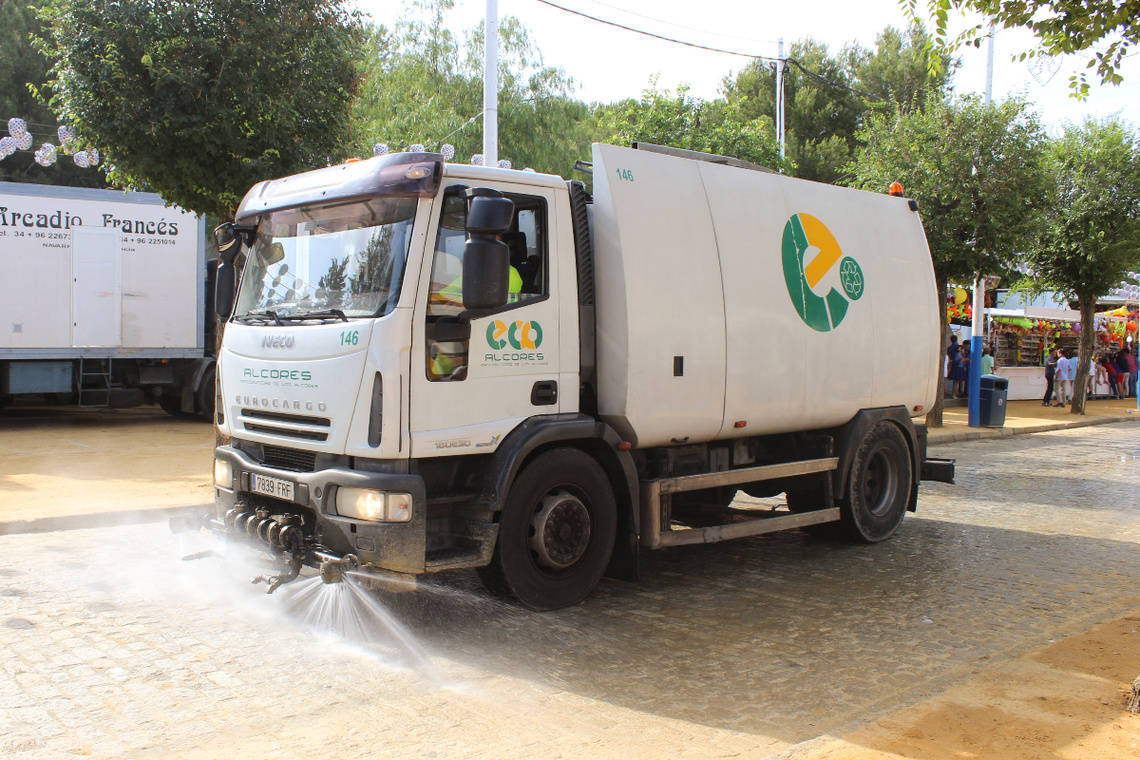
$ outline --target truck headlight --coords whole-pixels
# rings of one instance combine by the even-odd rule
[[[412,496],[406,493],[391,493],[340,486],[336,492],[336,510],[338,515],[375,522],[408,522],[411,518]]]
[[[230,490],[233,488],[233,473],[231,464],[227,461],[219,459],[214,459],[214,481],[216,486]]]

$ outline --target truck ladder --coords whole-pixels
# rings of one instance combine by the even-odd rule
[[[651,549],[674,546],[717,542],[723,540],[836,521],[840,518],[840,510],[834,507],[805,512],[767,517],[759,517],[746,521],[708,527],[673,530],[662,519],[662,496],[677,493],[831,471],[838,467],[838,457],[830,457],[693,475],[646,480],[642,480],[640,490],[641,516],[641,546]]]
[[[112,358],[85,359],[81,356],[80,361],[77,394],[77,406],[82,407],[104,407],[109,405],[110,395],[112,384]],[[101,398],[101,401],[93,400],[92,395],[97,399]],[[89,382],[92,387],[87,387]]]

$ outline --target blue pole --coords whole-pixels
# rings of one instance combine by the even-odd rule
[[[967,383],[968,407],[968,427],[981,427],[980,414],[980,384],[982,351],[984,338],[983,331],[984,291],[984,281],[980,276],[975,279],[973,298],[972,338],[971,341]]]

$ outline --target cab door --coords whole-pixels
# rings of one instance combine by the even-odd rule
[[[410,407],[411,456],[418,458],[456,454],[489,453],[519,423],[532,416],[560,412],[565,391],[576,398],[577,388],[559,388],[561,363],[557,268],[551,265],[551,241],[556,239],[554,224],[554,193],[550,189],[487,183],[515,202],[512,229],[501,237],[510,250],[511,271],[510,300],[506,306],[492,314],[471,321],[469,338],[455,335],[455,319],[462,310],[462,261],[465,241],[466,201],[461,193],[442,191],[431,214],[434,246],[424,258],[413,328]]]

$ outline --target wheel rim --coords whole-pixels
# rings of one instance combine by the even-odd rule
[[[898,480],[895,464],[888,451],[879,448],[869,459],[864,475],[863,491],[864,501],[871,515],[880,516],[890,511],[895,498]]]
[[[528,543],[537,564],[541,567],[553,570],[561,570],[569,567],[583,557],[589,546],[591,534],[591,523],[590,512],[581,499],[564,489],[554,489],[546,494],[537,506],[531,518]]]

